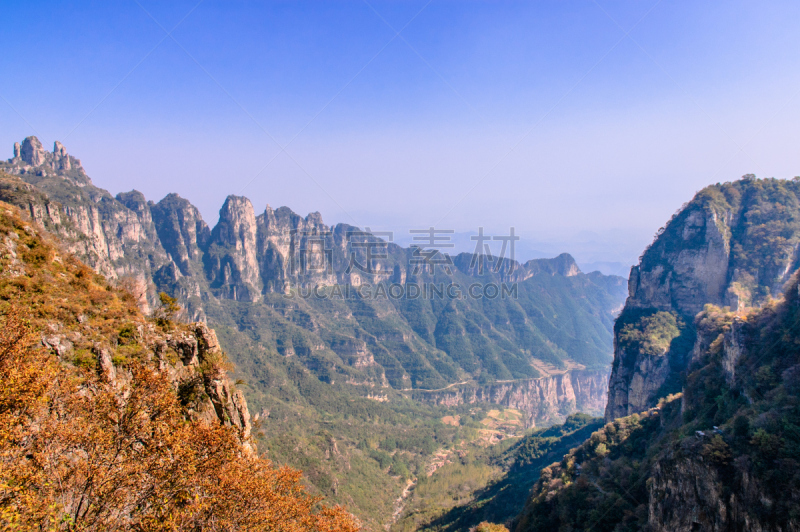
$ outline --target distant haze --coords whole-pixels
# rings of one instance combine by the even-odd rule
[[[207,0],[200,2],[19,2],[3,6],[0,66],[0,149],[10,158],[12,143],[34,133],[48,146],[58,139],[80,160],[96,184],[115,193],[136,188],[155,201],[173,191],[195,203],[212,226],[227,194],[248,195],[257,209],[287,205],[300,214],[320,210],[324,220],[395,231],[401,242],[411,228],[444,227],[468,238],[481,227],[496,234],[514,227],[520,236],[518,259],[571,252],[583,267],[624,274],[665,221],[698,190],[713,182],[734,180],[746,173],[785,178],[800,174],[796,126],[800,121],[800,32],[800,5],[795,2],[517,2],[299,2],[233,3]]]

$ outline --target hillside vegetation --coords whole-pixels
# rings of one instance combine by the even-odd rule
[[[245,407],[225,376],[225,360],[207,328],[197,337],[191,327],[173,322],[167,308],[155,323],[142,316],[131,293],[116,288],[63,250],[7,204],[0,203],[0,376],[0,525],[5,530],[296,530],[321,531],[358,530],[356,523],[343,508],[324,506],[303,487],[299,470],[276,467],[256,453],[248,440],[249,422]]]
[[[528,495],[542,468],[559,459],[573,447],[581,443],[602,425],[602,420],[583,414],[572,414],[563,424],[536,430],[522,437],[507,439],[494,445],[486,445],[486,441],[478,440],[472,445],[465,446],[452,456],[452,463],[446,464],[429,477],[420,478],[414,490],[413,496],[403,517],[392,529],[398,531],[428,530],[434,532],[469,530],[483,523],[506,523],[522,510]]]
[[[785,298],[767,303],[763,308],[735,313],[709,304],[693,323],[698,338],[689,363],[682,395],[666,397],[652,410],[611,421],[557,463],[544,469],[514,530],[521,532],[564,530],[622,531],[627,530],[795,530],[800,524],[797,495],[800,491],[800,302],[796,275],[785,289]]]

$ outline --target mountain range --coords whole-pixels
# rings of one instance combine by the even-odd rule
[[[89,388],[69,391],[79,398],[108,388],[111,406],[125,403],[135,380],[160,375],[166,387],[157,400],[180,406],[168,423],[194,422],[199,434],[216,424],[231,430],[243,457],[256,448],[277,462],[302,467],[312,492],[346,504],[364,530],[506,530],[499,522],[518,532],[545,530],[737,530],[800,530],[797,496],[800,491],[800,287],[800,180],[744,178],[704,188],[668,221],[632,269],[627,284],[619,277],[582,273],[569,255],[520,263],[507,256],[464,254],[451,257],[420,247],[403,248],[378,235],[343,224],[327,227],[316,213],[303,218],[284,207],[257,215],[247,198],[228,196],[216,226],[209,229],[191,203],[173,194],[154,204],[135,191],[114,196],[94,186],[77,161],[58,142],[51,153],[31,136],[14,147],[14,156],[0,166],[0,199],[27,214],[33,226],[8,209],[3,211],[2,300],[26,302],[45,351],[59,359],[41,358],[41,365],[11,364],[24,372],[63,371],[88,379]],[[18,341],[4,331],[28,327],[4,310],[2,341]],[[14,458],[28,467],[35,452]],[[46,231],[59,242],[45,244],[39,231]],[[605,415],[605,420],[573,413],[580,410]],[[224,370],[225,351],[237,366]],[[177,316],[197,323],[180,326]],[[124,515],[138,516],[141,504]]]
[[[366,389],[433,390],[464,382],[518,381],[563,373],[569,369],[605,370],[611,359],[611,325],[625,295],[623,278],[582,272],[569,254],[519,264],[509,258],[461,254],[452,258],[442,254],[441,264],[425,264],[419,248],[403,248],[347,224],[325,225],[317,212],[303,218],[285,207],[256,214],[249,199],[230,195],[223,204],[217,226],[209,228],[191,202],[172,193],[155,204],[136,191],[113,195],[94,186],[79,162],[58,142],[51,153],[33,136],[14,146],[14,157],[0,167],[7,175],[16,175],[35,189],[25,189],[11,180],[4,182],[5,197],[25,206],[37,221],[70,242],[71,249],[100,273],[136,287],[145,311],[157,301],[157,294],[162,291],[180,300],[187,318],[237,326],[257,343],[259,353],[298,358],[324,382],[347,382]],[[422,297],[388,297],[390,287],[402,289],[423,288]],[[339,298],[331,287],[362,287],[361,293]],[[305,287],[330,287],[323,297],[313,297]],[[458,285],[460,292],[441,293],[450,285]],[[465,293],[474,285],[478,298]],[[245,356],[231,353],[237,364]],[[363,295],[367,284],[375,294]],[[329,262],[315,267],[314,260]]]
[[[605,406],[609,367],[613,351],[613,321],[625,298],[625,279],[595,272],[583,274],[569,254],[519,264],[508,254],[433,256],[424,248],[406,248],[347,224],[325,225],[317,212],[303,218],[285,207],[256,212],[248,198],[231,196],[224,201],[216,227],[210,228],[191,202],[172,193],[155,204],[136,191],[113,194],[95,186],[78,161],[58,142],[50,152],[33,136],[14,146],[13,157],[0,165],[0,199],[24,209],[35,222],[59,238],[63,246],[113,283],[134,294],[145,314],[160,309],[160,293],[176,298],[182,320],[206,322],[215,329],[256,420],[255,441],[275,461],[302,468],[313,491],[348,506],[368,529],[380,529],[405,484],[405,476],[419,475],[436,450],[456,444],[460,434],[483,430],[480,421],[494,405],[521,411],[521,429],[560,422],[577,410],[601,415]],[[391,297],[389,291],[416,286],[427,292],[421,297]],[[440,420],[451,413],[475,420],[454,429]]]

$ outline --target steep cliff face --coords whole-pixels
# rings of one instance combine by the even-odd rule
[[[187,276],[197,275],[200,271],[196,267],[201,263],[203,251],[207,248],[210,240],[210,230],[197,209],[187,200],[173,193],[168,195],[156,204],[149,205],[160,242],[172,260],[178,267],[182,275]]]
[[[697,530],[717,531],[738,530],[761,532],[776,530],[797,530],[798,523],[793,523],[786,528],[776,526],[767,509],[777,506],[777,501],[769,495],[761,480],[753,476],[748,458],[738,460],[729,465],[721,464],[706,452],[709,442],[696,439],[687,439],[682,444],[662,455],[653,468],[648,486],[648,518],[650,529],[656,532],[691,532]]]
[[[725,531],[732,530],[785,531],[800,530],[797,505],[800,498],[800,464],[797,459],[800,444],[800,410],[797,403],[800,390],[800,351],[797,340],[800,323],[800,297],[797,274],[787,284],[783,299],[737,314],[709,304],[694,320],[695,340],[685,371],[682,393],[662,400],[655,408],[611,421],[557,463],[543,470],[522,514],[516,520],[516,532],[522,532],[601,527],[607,530],[693,531],[698,530]]]
[[[165,322],[160,326],[142,316],[128,292],[116,291],[104,277],[92,275],[90,270],[70,255],[64,256],[57,241],[9,204],[0,202],[0,291],[6,313],[8,305],[15,305],[29,313],[31,325],[37,329],[43,346],[64,363],[83,368],[95,367],[99,378],[122,398],[130,394],[134,363],[142,363],[165,376],[181,399],[188,418],[210,423],[234,426],[249,449],[251,425],[248,407],[242,392],[236,389],[223,366],[224,357],[215,332],[203,323],[183,324]]]
[[[251,202],[245,197],[229,196],[221,209],[219,222],[212,232],[209,249],[205,259],[207,273],[211,281],[211,287],[220,293],[223,298],[241,301],[255,301],[259,299],[261,292],[256,242],[257,238],[257,228],[255,215]]]
[[[800,240],[800,182],[769,179],[760,180],[748,176],[737,182],[711,186],[700,192],[669,221],[632,270],[629,280],[629,296],[615,329],[615,356],[609,387],[609,399],[605,417],[607,421],[652,407],[659,398],[680,388],[680,373],[685,370],[694,341],[693,318],[707,304],[730,306],[735,310],[757,305],[780,293],[784,284],[797,266],[797,251]],[[669,312],[678,323],[678,332],[656,351],[646,346],[660,342],[628,341],[636,333],[643,334],[648,317]]]
[[[480,402],[497,404],[523,412],[525,427],[530,428],[542,424],[551,424],[561,422],[571,413],[578,411],[598,416],[604,411],[607,394],[608,371],[598,371],[574,370],[564,373],[541,378],[505,383],[498,383],[480,387],[470,386],[456,387],[446,390],[430,392],[417,392],[413,395],[420,400],[437,405],[455,406]]]

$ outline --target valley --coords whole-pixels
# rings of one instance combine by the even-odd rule
[[[791,530],[797,520],[789,492],[773,489],[778,474],[791,474],[787,486],[797,483],[797,271],[800,264],[800,182],[750,177],[704,188],[659,231],[628,279],[581,271],[569,254],[522,263],[503,258],[499,268],[480,269],[481,255],[458,254],[448,269],[414,269],[415,248],[404,248],[343,223],[329,228],[315,212],[303,218],[284,207],[257,215],[246,197],[229,196],[216,226],[209,229],[195,207],[173,193],[156,204],[135,191],[113,195],[97,187],[59,142],[50,153],[32,136],[14,147],[14,157],[0,164],[0,197],[11,223],[3,241],[6,300],[34,297],[43,282],[52,283],[51,250],[40,256],[29,250],[53,249],[75,261],[77,280],[92,274],[90,311],[97,317],[111,311],[103,291],[120,294],[136,327],[115,322],[110,347],[83,346],[80,334],[62,332],[57,306],[39,303],[41,345],[68,368],[119,390],[134,378],[132,356],[166,373],[188,421],[231,427],[246,452],[301,471],[305,490],[330,505],[342,505],[362,531],[412,531],[589,529],[596,530],[716,530],[756,523],[759,530]],[[433,297],[409,297],[413,286],[501,286],[508,297],[469,297],[443,289]],[[21,232],[57,242],[44,247],[35,239],[17,248]],[[704,485],[702,493],[685,488],[688,477]],[[384,250],[372,259],[358,253],[371,246]],[[370,262],[362,272],[345,266],[354,260]],[[16,281],[25,272],[37,281]],[[404,296],[389,296],[399,286]]]
[[[625,279],[580,271],[570,255],[519,263],[505,258],[499,269],[463,254],[453,258],[449,273],[442,268],[415,272],[414,252],[345,225],[326,226],[317,214],[300,217],[284,207],[256,215],[248,199],[231,195],[222,207],[216,228],[208,228],[195,206],[173,194],[154,204],[135,191],[114,195],[94,186],[77,159],[60,146],[51,153],[33,136],[15,146],[15,157],[0,165],[0,200],[16,205],[64,242],[66,248],[113,282],[135,294],[144,313],[159,307],[159,292],[176,298],[183,321],[204,321],[214,328],[255,419],[254,442],[273,461],[301,469],[312,492],[344,505],[357,516],[366,530],[380,530],[393,519],[397,500],[412,481],[438,465],[436,452],[451,456],[471,441],[497,442],[541,425],[558,423],[577,410],[601,415],[605,405],[614,313],[625,298]],[[477,283],[514,286],[515,297],[477,298],[443,295],[420,299],[381,297],[301,297],[301,286],[351,287],[355,286],[470,285]],[[518,425],[498,429],[482,424],[496,408],[517,412]],[[365,264],[365,245],[383,250],[366,271],[346,271],[351,258]],[[313,269],[304,262],[321,258],[331,262],[329,269]],[[447,416],[461,420],[458,424],[442,423]],[[315,244],[326,253],[314,255]]]
[[[232,2],[213,0],[102,2],[4,2],[0,50],[0,532],[800,532],[800,175],[797,145],[800,2],[612,2],[282,1]]]

